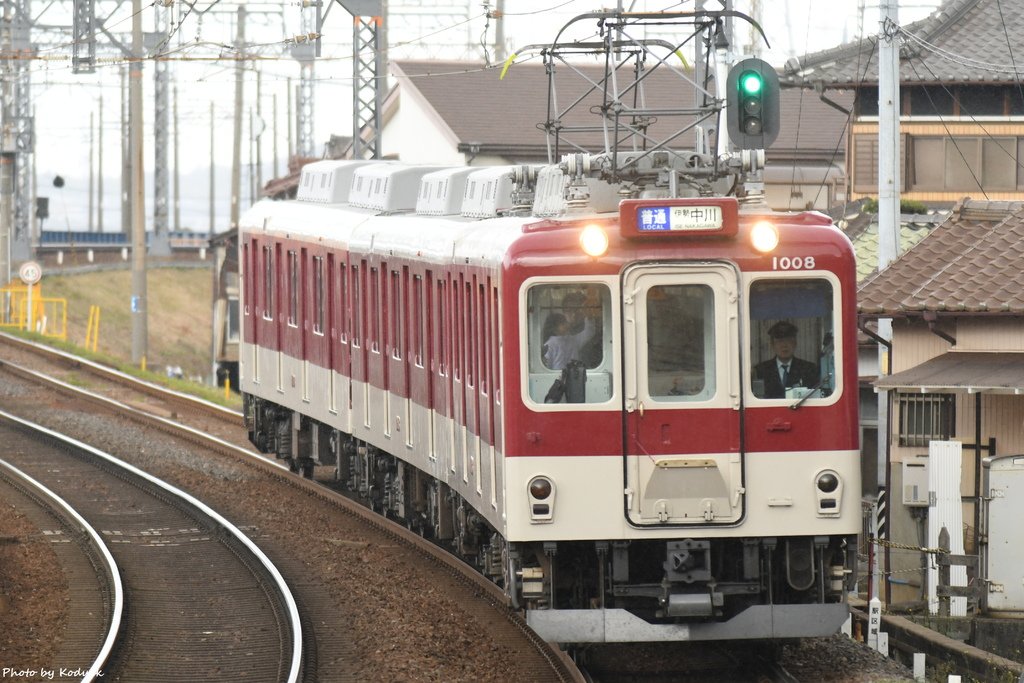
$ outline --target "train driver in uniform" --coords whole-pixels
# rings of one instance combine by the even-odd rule
[[[755,365],[753,372],[753,381],[754,393],[760,398],[786,398],[786,389],[793,387],[813,388],[819,384],[819,371],[816,364],[795,356],[798,328],[790,322],[783,320],[776,323],[769,328],[768,332],[774,357]]]

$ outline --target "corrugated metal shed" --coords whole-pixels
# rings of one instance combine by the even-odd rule
[[[939,356],[907,370],[883,377],[874,382],[874,386],[881,389],[894,389],[932,393],[964,391],[974,392],[1017,393],[1024,392],[1024,353],[964,352],[952,351]]]

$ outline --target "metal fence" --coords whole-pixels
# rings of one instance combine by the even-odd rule
[[[67,339],[67,299],[44,297],[39,285],[28,286],[24,285],[9,285],[0,289],[0,329],[8,329],[31,330],[50,338]]]

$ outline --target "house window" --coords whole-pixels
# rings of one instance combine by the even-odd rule
[[[931,440],[948,440],[953,436],[955,429],[955,394],[900,394],[898,398],[899,402],[899,446],[927,446]]]
[[[912,116],[950,116],[954,114],[954,98],[951,90],[943,86],[919,86],[910,88],[910,112]]]
[[[923,137],[912,139],[913,159],[913,175],[909,189],[916,190],[935,190],[970,191],[979,189],[979,185],[989,190],[1014,190],[1018,184],[1017,175],[1018,142],[1016,138],[944,137]]]

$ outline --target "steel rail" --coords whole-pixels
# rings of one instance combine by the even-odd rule
[[[42,483],[8,462],[0,459],[0,466],[8,471],[4,478],[19,479],[27,486],[47,500],[47,504],[59,509],[78,526],[77,530],[85,534],[90,540],[95,550],[101,556],[113,596],[109,627],[100,649],[92,664],[82,679],[82,683],[91,683],[103,675],[102,671],[116,643],[124,615],[124,591],[117,563],[100,535],[90,523],[82,517],[74,507]],[[0,416],[20,423],[26,426],[32,425],[0,411]]]
[[[87,444],[1,410],[0,418],[73,447],[139,479],[185,503],[193,514],[203,518],[212,526],[218,528],[243,546],[255,559],[264,572],[270,577],[277,592],[287,611],[292,638],[291,647],[292,651],[288,674],[284,680],[288,683],[297,683],[302,669],[302,626],[296,602],[286,582],[277,568],[261,549],[233,524],[206,504],[187,493],[155,477],[132,465]],[[66,389],[75,389],[66,384]]]

